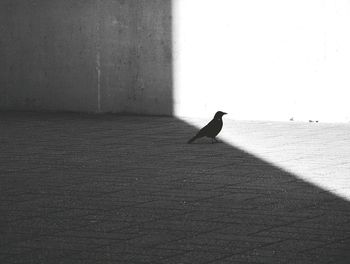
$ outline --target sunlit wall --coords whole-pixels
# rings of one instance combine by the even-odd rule
[[[228,112],[233,119],[273,120],[294,120],[299,121],[312,120],[336,122],[350,122],[350,107],[348,93],[350,86],[350,0],[295,0],[291,1],[271,0],[262,1],[258,0],[173,0],[174,79],[174,111],[177,116],[207,117],[219,109]]]

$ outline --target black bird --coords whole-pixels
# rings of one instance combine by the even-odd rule
[[[219,133],[221,130],[223,126],[222,116],[226,114],[228,113],[226,113],[221,111],[217,111],[213,119],[204,127],[192,138],[186,143],[191,143],[195,140],[199,138],[206,137],[212,138],[212,144],[214,139],[217,143],[216,137]]]

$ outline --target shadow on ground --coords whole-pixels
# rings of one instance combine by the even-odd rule
[[[329,193],[304,182],[296,177],[230,145],[224,144],[210,144],[210,140],[202,140],[190,145],[184,143],[198,130],[178,119],[161,117],[146,117],[102,115],[10,113],[1,113],[0,206],[1,220],[0,263],[229,263],[348,263],[350,256],[350,207],[349,203]]]

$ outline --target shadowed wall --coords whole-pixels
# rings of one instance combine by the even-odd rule
[[[1,58],[0,63],[0,110],[41,110],[97,112],[128,112],[146,114],[172,114],[171,2],[158,0],[146,1],[139,0],[123,1],[100,0],[96,1],[89,0],[31,1],[5,0],[0,3],[1,40],[0,45]]]

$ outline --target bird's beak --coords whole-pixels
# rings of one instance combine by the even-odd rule
[[[223,115],[226,115],[228,113],[223,112]]]

